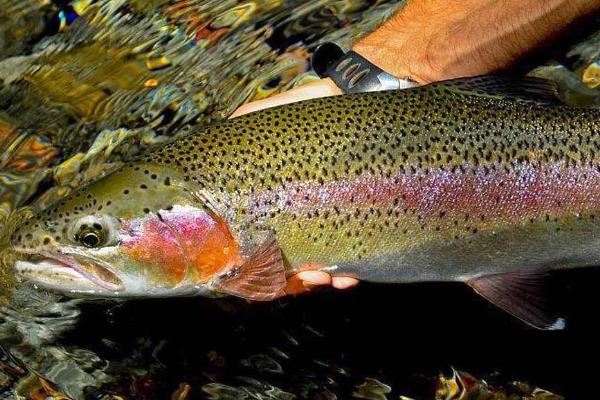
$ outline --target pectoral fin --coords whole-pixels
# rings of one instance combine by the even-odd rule
[[[267,301],[272,300],[282,294],[286,281],[286,272],[282,254],[279,246],[274,238],[270,238],[263,243],[253,255],[249,258],[240,266],[219,277],[215,287],[220,292],[255,301]]]
[[[565,325],[564,319],[555,317],[548,306],[547,298],[544,294],[546,288],[547,274],[538,272],[513,272],[515,273],[497,274],[480,277],[467,282],[476,292],[497,306],[535,328],[547,330],[557,330],[564,329]]]

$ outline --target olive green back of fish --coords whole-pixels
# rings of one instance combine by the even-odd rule
[[[523,164],[542,169],[558,165],[566,169],[597,168],[600,140],[597,110],[566,107],[548,97],[547,87],[534,81],[525,81],[522,87],[516,87],[509,81],[483,78],[474,80],[442,83],[415,89],[324,98],[262,111],[215,125],[142,157],[137,162],[166,166],[182,172],[187,186],[209,193],[216,207],[231,212],[232,229],[244,238],[257,237],[268,230],[275,233],[286,257],[293,267],[302,262],[340,263],[347,260],[370,259],[385,254],[406,251],[430,242],[454,240],[466,241],[512,224],[530,223],[532,230],[552,230],[561,225],[563,209],[554,206],[545,211],[539,207],[525,213],[478,203],[471,210],[461,193],[455,194],[457,206],[427,202],[427,195],[435,199],[436,188],[443,189],[443,179],[453,179],[460,184],[462,177],[489,177],[502,188],[500,175],[521,180]],[[594,215],[595,211],[587,205],[577,212]],[[505,202],[501,190],[496,203]]]

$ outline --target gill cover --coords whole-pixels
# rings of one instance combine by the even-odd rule
[[[189,205],[175,205],[169,208],[150,212],[144,217],[123,222],[121,228],[121,243],[118,250],[123,258],[131,260],[132,265],[137,265],[140,270],[154,285],[171,286],[178,286],[186,281],[191,284],[206,283],[219,274],[241,263],[239,249],[230,231],[222,219],[207,209]]]

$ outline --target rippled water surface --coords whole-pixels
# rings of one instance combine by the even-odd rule
[[[594,321],[600,301],[594,291],[597,272],[561,273],[558,277],[561,305],[569,319],[569,330],[557,333],[531,331],[475,296],[471,290],[460,285],[363,286],[349,293],[322,293],[255,306],[237,300],[173,299],[120,302],[69,300],[25,286],[15,286],[6,267],[0,274],[4,301],[0,311],[0,396],[5,398],[170,399],[526,399],[597,398],[595,370],[584,363],[595,358],[597,330]],[[380,24],[404,4],[396,1],[338,0],[285,1],[281,0],[210,0],[204,1],[128,0],[94,1],[0,0],[0,227],[12,211],[25,204],[40,209],[133,154],[228,116],[237,106],[315,79],[307,60],[318,42],[334,40],[347,47],[361,34]],[[591,34],[595,23],[584,32],[552,47],[546,62],[532,73],[558,80],[568,101],[578,104],[599,104],[600,66],[600,34]]]

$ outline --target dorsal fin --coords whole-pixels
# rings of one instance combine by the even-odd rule
[[[543,103],[549,103],[564,104],[559,95],[557,86],[553,81],[535,77],[519,77],[519,78],[500,76],[479,76],[477,77],[455,79],[432,84],[446,89],[455,93],[468,95],[501,99],[504,98],[528,102]]]

